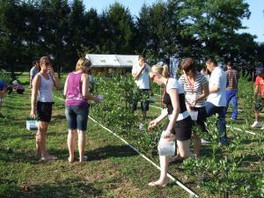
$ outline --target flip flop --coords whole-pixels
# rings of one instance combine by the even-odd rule
[[[163,184],[160,184],[156,182],[158,181],[151,181],[153,182],[149,182],[148,185],[148,186],[155,187],[153,186],[162,187],[166,187],[167,183]]]

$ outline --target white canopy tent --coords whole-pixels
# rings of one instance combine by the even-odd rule
[[[86,56],[85,57],[91,61],[93,69],[94,68],[131,68],[133,65],[138,63],[138,55],[125,55],[107,54],[86,54]]]

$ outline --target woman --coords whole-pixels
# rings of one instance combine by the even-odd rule
[[[189,111],[196,111],[198,112],[198,116],[196,122],[195,122],[199,128],[202,132],[206,132],[206,128],[205,124],[206,118],[205,101],[209,93],[209,90],[208,81],[204,75],[197,71],[195,61],[191,58],[187,58],[182,61],[181,66],[183,73],[179,78],[179,82],[182,86],[185,92],[186,106]],[[194,133],[193,135],[194,143],[194,154],[198,157],[200,154],[201,144],[201,140],[197,134],[198,133]],[[179,156],[175,158],[171,160],[181,160]]]
[[[162,133],[162,138],[166,139],[171,140],[176,138],[180,157],[184,158],[188,158],[192,155],[189,150],[192,127],[192,121],[190,116],[187,110],[185,105],[185,101],[184,92],[181,86],[176,79],[172,78],[167,78],[168,74],[168,66],[153,65],[149,73],[151,80],[160,86],[164,84],[165,86],[165,93],[163,102],[167,108],[167,112],[163,113],[158,117],[150,122],[148,129],[150,130],[156,126],[162,120],[168,115],[169,120]],[[151,182],[147,185],[152,186],[160,186],[165,187],[168,181],[167,174],[169,160],[168,156],[159,156],[160,160],[160,170],[161,168],[160,178],[156,181]]]
[[[86,156],[84,155],[85,141],[86,141],[85,137],[85,133],[87,128],[87,124],[89,107],[87,100],[93,100],[97,103],[100,102],[100,99],[91,95],[88,91],[89,89],[89,81],[87,73],[91,64],[89,60],[84,58],[80,58],[77,62],[76,67],[74,72],[69,73],[65,82],[64,91],[64,96],[66,97],[65,104],[66,110],[65,108],[65,113],[68,124],[68,134],[67,143],[69,152],[69,156],[68,161],[73,163],[74,159],[74,152],[76,145],[76,137],[78,132],[78,142],[79,158],[79,162],[86,161]]]
[[[33,81],[32,87],[31,108],[30,116],[38,119],[39,123],[38,130],[35,137],[36,141],[36,148],[37,154],[40,154],[41,156],[40,160],[45,161],[58,159],[56,157],[48,154],[46,146],[47,132],[48,127],[51,119],[52,113],[52,109],[53,99],[52,97],[54,85],[58,89],[60,86],[60,82],[58,78],[55,74],[52,66],[48,57],[44,56],[40,58],[40,71],[35,77]]]

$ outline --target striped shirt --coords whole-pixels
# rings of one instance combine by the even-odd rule
[[[191,104],[198,96],[202,94],[203,90],[203,85],[209,82],[206,77],[198,71],[193,85],[187,80],[187,78],[186,74],[181,75],[178,81],[180,81],[179,82],[183,88],[185,93],[185,98],[187,102]],[[205,98],[204,100],[200,100],[196,103],[195,107],[203,107],[205,104]]]

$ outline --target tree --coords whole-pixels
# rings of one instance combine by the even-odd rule
[[[67,0],[42,0],[40,6],[41,19],[40,17],[41,26],[42,48],[46,50],[44,55],[49,55],[54,62],[55,69],[58,73],[60,78],[60,69],[63,65],[62,64],[65,59],[65,51],[67,44],[66,38],[68,37],[68,22],[67,20],[71,11],[69,6]]]
[[[125,8],[120,4],[118,3],[114,3],[114,4],[110,6],[110,7],[103,15],[102,19],[104,19],[103,30],[107,36],[103,38],[107,38],[105,42],[106,43],[106,47],[110,53],[119,53],[128,54],[133,52],[134,48],[133,49],[134,29],[134,25],[132,17],[129,10]]]
[[[180,16],[183,27],[181,31],[182,38],[195,39],[198,47],[202,47],[203,52],[202,55],[214,55],[220,57],[226,56],[229,52],[230,44],[232,45],[232,41],[235,35],[236,35],[235,30],[242,29],[241,19],[245,17],[249,17],[250,13],[248,9],[249,5],[243,2],[243,0],[229,0],[219,1],[203,0],[205,1],[189,0],[185,1],[181,0],[173,0],[170,2],[181,2]]]

